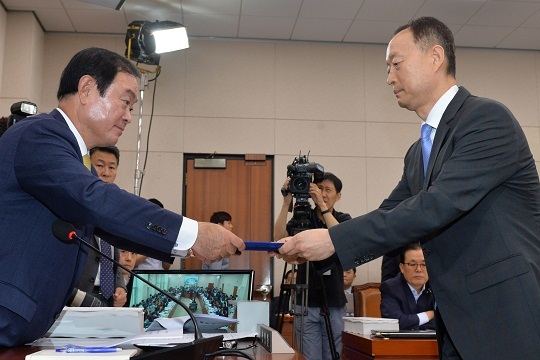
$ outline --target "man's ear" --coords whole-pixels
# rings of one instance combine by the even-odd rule
[[[436,71],[442,66],[445,61],[445,54],[444,49],[441,45],[436,45],[432,47],[431,52],[431,57],[433,61],[433,66],[435,71]]]
[[[78,95],[81,102],[81,103],[85,104],[88,102],[91,89],[95,86],[95,81],[92,77],[88,75],[85,75],[80,78],[78,86]]]

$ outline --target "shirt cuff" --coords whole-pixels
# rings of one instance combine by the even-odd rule
[[[429,322],[429,319],[426,313],[424,312],[420,313],[417,314],[417,315],[419,319],[419,326],[420,326]]]
[[[187,217],[183,217],[182,223],[175,245],[172,250],[171,255],[177,257],[187,257],[191,248],[195,243],[198,233],[198,222]]]

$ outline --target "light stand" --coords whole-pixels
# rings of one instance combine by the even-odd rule
[[[139,89],[139,95],[140,103],[139,110],[138,131],[137,142],[136,163],[134,183],[134,194],[140,197],[140,181],[142,176],[144,175],[144,171],[140,169],[140,159],[141,145],[142,129],[143,113],[144,91],[145,87],[148,85],[147,76],[147,72],[142,72],[140,80]]]
[[[151,72],[157,74],[156,79],[160,72],[159,62],[161,53],[169,52],[184,49],[189,47],[189,43],[185,27],[182,24],[170,21],[153,22],[143,21],[134,21],[129,24],[125,39],[126,47],[126,56],[129,60],[148,65],[157,65],[155,71],[150,71],[137,66],[141,73],[139,88],[140,98],[138,132],[134,190],[135,195],[140,196],[140,188],[141,180],[144,175],[144,169],[140,170],[140,160],[143,110],[144,90],[148,84],[147,73]]]

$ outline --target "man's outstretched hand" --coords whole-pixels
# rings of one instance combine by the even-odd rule
[[[335,249],[331,240],[329,233],[327,229],[314,229],[303,231],[291,237],[287,237],[278,241],[284,243],[279,250],[279,252],[276,256],[292,264],[299,264],[308,261],[318,261],[323,260],[331,256],[335,253]]]
[[[206,264],[210,264],[223,258],[227,258],[236,253],[245,249],[244,242],[232,232],[217,224],[202,222],[198,222],[198,235],[195,243],[192,247],[193,255],[198,258]]]

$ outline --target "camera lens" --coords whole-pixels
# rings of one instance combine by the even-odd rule
[[[309,185],[310,183],[308,179],[306,178],[301,177],[294,179],[292,183],[294,188],[297,192],[306,192],[307,189],[309,189]]]

